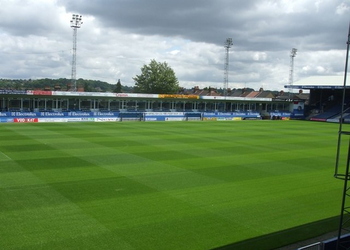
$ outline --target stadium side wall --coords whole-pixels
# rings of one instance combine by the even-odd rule
[[[76,111],[78,112],[0,112],[0,122],[4,123],[7,122],[21,123],[36,122],[106,122],[129,121],[195,121],[204,120],[229,121],[251,119],[262,119],[258,112],[82,112]]]
[[[255,119],[267,119],[278,120],[299,119],[303,117],[303,105],[298,104],[293,106],[290,101],[270,98],[235,97],[225,96],[206,96],[184,95],[156,94],[122,93],[76,92],[29,90],[0,90],[0,122],[84,122],[88,121],[92,122],[123,121],[177,121],[210,120],[225,121]]]

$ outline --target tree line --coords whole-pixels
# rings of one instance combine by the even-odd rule
[[[0,79],[0,89],[25,90],[55,90],[68,91],[72,89],[72,80],[65,78],[54,79],[46,78],[41,79]],[[95,80],[90,80],[81,78],[76,80],[76,82],[78,89],[84,89],[85,92],[128,92],[133,91],[133,87],[116,84],[111,84],[103,81]]]
[[[140,93],[152,93],[156,94],[159,93],[172,94],[177,93],[181,89],[175,73],[169,65],[165,62],[162,63],[152,59],[148,65],[145,64],[141,69],[141,74],[134,77],[135,86],[131,87],[122,85],[120,79],[114,84],[112,84],[98,80],[91,80],[79,78],[76,82],[77,89],[86,92],[114,92],[119,93],[124,92],[133,93],[131,92]],[[38,89],[45,90],[57,90],[68,91],[73,89],[72,80],[65,78],[53,79],[45,78],[43,79],[0,79],[0,89],[29,90],[34,90]]]
[[[180,87],[178,80],[173,69],[165,62],[158,62],[153,59],[149,64],[145,64],[141,69],[141,73],[132,78],[135,84],[134,86],[130,86],[122,85],[122,84],[119,78],[116,83],[112,84],[98,80],[91,80],[79,78],[76,81],[77,90],[87,92],[104,92],[127,93],[139,93],[162,94],[171,94],[184,93],[185,89]],[[54,79],[45,78],[43,79],[0,79],[0,89],[27,90],[39,90],[73,91],[74,87],[71,79],[64,78]],[[217,93],[223,93],[223,89],[216,89]],[[211,87],[203,89],[210,91]]]

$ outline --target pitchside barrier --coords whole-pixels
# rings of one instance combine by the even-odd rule
[[[296,250],[325,250],[350,249],[350,234],[347,234],[342,236],[341,235],[339,245],[338,242],[338,237],[336,237],[320,242],[319,242],[302,247],[301,247]]]
[[[57,111],[33,112],[19,112],[0,112],[0,122],[13,122],[17,123],[40,122],[105,122],[128,121],[200,121],[204,120],[229,121],[255,119],[262,119],[262,118],[259,112],[116,112],[108,111],[104,112],[74,111],[61,112]],[[281,119],[290,119],[290,113],[279,113],[274,115],[278,116]]]

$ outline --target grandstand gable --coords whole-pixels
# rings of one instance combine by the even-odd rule
[[[293,83],[292,85],[285,85],[285,88],[302,89],[339,89],[343,88],[344,84],[344,76],[340,76],[336,75],[338,76],[314,76],[302,79]],[[347,83],[346,87],[349,88],[350,84],[348,80]]]

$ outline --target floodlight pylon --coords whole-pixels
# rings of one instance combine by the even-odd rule
[[[289,83],[289,97],[291,97],[292,87],[293,83],[294,69],[294,59],[296,55],[297,51],[297,49],[296,48],[292,48],[290,55],[290,66]]]
[[[71,22],[70,20],[71,25],[70,25],[73,29],[73,43],[72,60],[72,64],[71,79],[73,86],[73,91],[77,91],[76,78],[76,61],[77,43],[77,29],[80,28],[83,23],[82,20],[82,16],[77,14],[73,14],[72,17]]]
[[[229,62],[229,50],[233,44],[232,42],[232,38],[227,38],[224,45],[226,52],[225,60],[224,73],[224,96],[228,95],[227,94],[228,84],[228,80]]]

